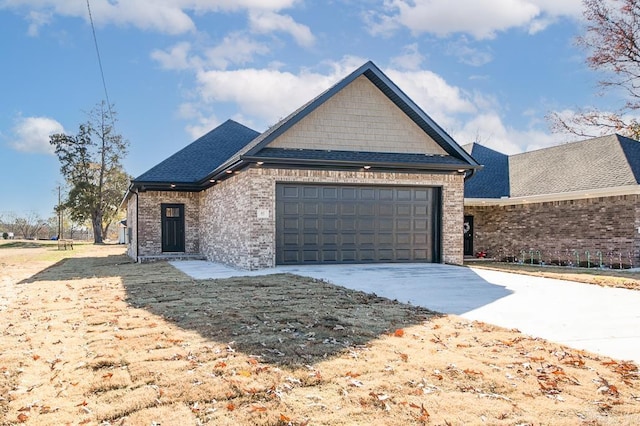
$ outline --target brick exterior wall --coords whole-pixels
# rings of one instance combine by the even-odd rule
[[[251,168],[208,189],[202,194],[200,232],[202,254],[212,261],[219,262],[246,269],[257,269],[275,266],[275,187],[278,182],[321,183],[334,184],[411,185],[442,187],[442,260],[447,263],[461,264],[463,259],[462,223],[463,217],[463,176],[458,174],[417,174],[286,169]],[[265,217],[258,217],[259,210]]]
[[[133,259],[137,259],[138,255],[137,250],[137,205],[137,194],[132,193],[129,198],[127,202],[127,231],[129,235],[127,250],[127,255]]]
[[[507,256],[519,256],[522,250],[526,251],[529,260],[529,250],[540,251],[544,262],[557,263],[559,256],[561,260],[576,259],[573,250],[579,251],[582,263],[586,258],[585,251],[589,251],[592,261],[599,250],[607,257],[607,253],[622,254],[624,262],[628,264],[630,254],[637,267],[640,248],[640,235],[637,230],[640,226],[639,195],[623,195],[619,196],[501,206],[465,206],[464,211],[465,215],[474,215],[474,251],[486,250],[489,256],[499,258]],[[538,259],[537,252],[534,259]]]
[[[137,256],[153,256],[162,254],[161,239],[161,203],[167,203],[184,204],[185,226],[185,254],[199,254],[200,250],[198,230],[200,209],[200,193],[157,191],[139,192],[137,203],[137,222],[134,218],[131,223],[137,223],[137,240],[133,237],[130,243],[130,253],[134,252],[136,242],[138,249]],[[129,201],[129,206],[137,201],[134,194]],[[135,213],[135,206],[128,215],[128,221],[131,215]]]

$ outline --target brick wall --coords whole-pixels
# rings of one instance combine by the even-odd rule
[[[136,260],[138,255],[137,250],[137,194],[132,193],[130,197],[127,202],[127,231],[129,235],[127,250],[127,255]]]
[[[138,232],[137,238],[138,256],[150,256],[162,254],[161,239],[161,203],[167,203],[184,204],[185,216],[185,254],[200,254],[198,229],[199,223],[200,193],[160,191],[148,191],[138,193],[138,218],[137,222]],[[135,201],[135,195],[130,199],[130,203]]]
[[[474,215],[474,251],[486,250],[489,256],[520,255],[521,250],[529,251],[533,250],[542,252],[543,259],[557,261],[557,257],[565,258],[575,250],[582,254],[581,260],[585,258],[585,251],[589,251],[592,257],[599,251],[603,253],[617,252],[628,258],[630,251],[636,260],[640,249],[640,240],[638,230],[640,219],[637,194],[620,196],[502,206],[468,206],[464,208],[465,215]]]
[[[200,231],[202,252],[209,260],[223,263],[246,269],[256,269],[275,266],[275,187],[277,182],[304,182],[336,184],[406,185],[437,186],[442,188],[443,215],[442,220],[442,258],[445,263],[461,264],[463,259],[462,225],[463,215],[463,176],[456,174],[415,174],[345,171],[330,171],[286,169],[251,168],[206,190],[201,200]],[[265,217],[258,217],[259,210]]]

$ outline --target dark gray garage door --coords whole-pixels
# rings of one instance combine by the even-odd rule
[[[276,264],[397,262],[438,262],[440,238],[440,188],[421,187],[302,185],[282,183],[276,186]]]

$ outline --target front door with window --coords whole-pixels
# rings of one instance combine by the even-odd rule
[[[162,252],[185,252],[185,233],[184,204],[161,204],[162,214]]]

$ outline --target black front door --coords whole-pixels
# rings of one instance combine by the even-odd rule
[[[185,228],[184,213],[184,204],[161,204],[162,214],[162,252],[185,252],[185,237],[184,232]]]
[[[464,256],[474,256],[473,241],[473,216],[464,216]]]

